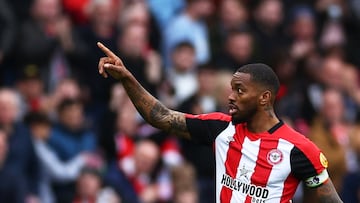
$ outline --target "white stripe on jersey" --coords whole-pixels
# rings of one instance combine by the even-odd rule
[[[291,170],[290,159],[290,153],[294,146],[293,144],[285,140],[280,138],[279,140],[277,149],[281,151],[283,155],[283,159],[279,164],[273,165],[273,167],[269,177],[269,181],[268,184],[271,185],[271,191],[270,191],[267,203],[272,203],[272,202],[276,203],[280,202],[284,187],[284,177],[286,177],[290,174]]]
[[[228,148],[229,150],[229,143],[234,140],[233,136],[235,135],[235,126],[233,126],[231,122],[230,122],[227,128],[218,135],[215,142],[215,148],[216,154],[215,152],[216,160],[216,203],[220,203],[220,193],[222,188],[222,184],[219,184],[221,180],[221,176],[226,173],[225,168],[225,164]]]
[[[237,179],[248,184],[250,184],[250,180],[252,175],[254,172],[256,164],[257,163],[252,160],[257,160],[260,144],[260,139],[253,141],[252,141],[246,137],[245,137],[242,150],[241,149],[242,156],[240,159],[236,176],[236,180]],[[247,199],[246,198],[247,195],[241,192],[235,192],[231,193],[233,194],[231,198],[231,203],[236,203],[243,202]]]

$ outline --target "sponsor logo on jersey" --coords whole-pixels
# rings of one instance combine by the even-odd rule
[[[247,169],[244,164],[243,167],[238,167],[237,178],[237,179],[248,183],[250,181],[250,177],[249,173],[252,173],[253,171],[254,170]]]
[[[320,153],[320,163],[321,163],[323,167],[327,168],[328,167],[328,163],[327,159],[323,153]]]
[[[272,149],[272,150],[268,152],[267,156],[267,160],[269,164],[274,165],[278,164],[282,161],[283,157],[283,155],[281,151],[277,149]]]
[[[227,138],[226,143],[229,144],[231,142],[235,141],[234,136],[227,136]]]
[[[221,184],[226,187],[234,191],[238,191],[246,195],[248,195],[252,198],[252,202],[256,202],[263,203],[267,198],[269,194],[269,190],[265,187],[257,186],[253,184],[246,183],[236,178],[232,178],[232,177],[224,173],[221,180]]]

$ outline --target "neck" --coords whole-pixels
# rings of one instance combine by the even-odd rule
[[[260,112],[252,118],[253,119],[247,122],[247,127],[250,132],[257,133],[265,132],[269,130],[278,123],[280,122],[279,118],[276,116],[272,107],[268,107],[270,108],[265,108],[265,111],[262,111]]]

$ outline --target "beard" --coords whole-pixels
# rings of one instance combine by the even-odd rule
[[[242,117],[240,117],[232,116],[232,124],[234,125],[247,122],[247,119],[246,119]]]
[[[250,108],[250,109],[246,111],[238,112],[237,114],[233,115],[232,116],[232,124],[235,125],[237,124],[249,122],[253,117],[256,113],[257,110],[255,106],[254,108]]]

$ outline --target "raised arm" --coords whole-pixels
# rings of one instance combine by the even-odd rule
[[[110,75],[114,78],[121,81],[129,97],[134,105],[138,111],[147,122],[153,126],[160,129],[172,134],[178,135],[178,136],[190,139],[190,135],[187,129],[185,117],[185,114],[183,113],[171,110],[166,107],[141,86],[140,84],[128,70],[124,65],[119,57],[101,43],[99,41],[97,44],[100,49],[105,53],[106,57],[102,57],[99,62],[98,68],[101,75],[106,78]]]

